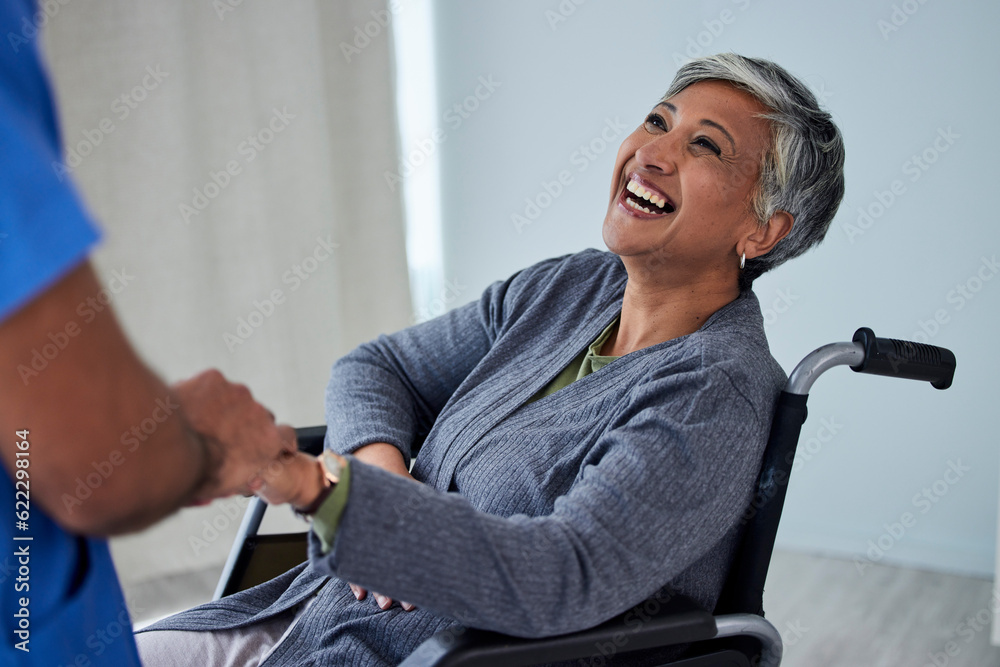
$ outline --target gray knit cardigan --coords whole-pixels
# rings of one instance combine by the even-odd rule
[[[332,551],[324,555],[310,535],[310,562],[258,587],[171,617],[149,628],[195,630],[238,628],[286,612],[314,594],[317,598],[265,665],[396,665],[434,632],[449,627],[478,627],[531,638],[592,627],[655,594],[667,584],[711,609],[719,594],[765,444],[774,403],[786,375],[769,353],[757,298],[748,291],[712,315],[697,332],[625,355],[597,372],[535,402],[527,402],[600,334],[620,312],[627,275],[618,256],[590,250],[540,263],[488,288],[481,299],[436,319],[361,346],[334,364],[326,399],[328,447],[345,454],[376,440],[391,443],[413,464],[417,483],[352,460],[350,493]],[[371,597],[357,602],[346,585],[349,581],[418,606],[417,611],[381,610]]]

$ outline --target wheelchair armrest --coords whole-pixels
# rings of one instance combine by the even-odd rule
[[[299,450],[305,452],[314,456],[318,456],[323,450],[325,436],[327,428],[326,425],[309,427],[302,427],[295,429]]]
[[[240,587],[256,543],[255,537],[267,507],[265,503],[258,498],[254,498],[247,509],[214,593],[213,600],[217,600],[224,596],[243,589]],[[296,428],[295,432],[299,450],[317,456],[323,451],[327,425]]]
[[[714,617],[685,596],[676,594],[664,602],[653,598],[602,624],[580,632],[538,639],[517,638],[493,632],[473,629],[444,629],[422,643],[399,667],[511,667],[577,659],[694,642],[712,638],[717,632]]]

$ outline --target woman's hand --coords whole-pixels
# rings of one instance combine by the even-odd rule
[[[307,507],[317,499],[325,486],[324,474],[317,458],[300,451],[292,453],[284,453],[259,473],[259,478],[254,485],[257,486],[255,493],[270,505],[287,503],[297,508]]]
[[[356,459],[408,478],[413,479],[406,466],[402,455],[396,447],[387,443],[372,443],[356,450],[353,455]],[[384,610],[389,609],[393,602],[392,598],[372,592],[379,607]],[[360,601],[366,598],[368,591],[360,586],[353,584],[348,584],[356,598]],[[416,608],[413,604],[400,601],[400,606],[406,611],[411,611]]]
[[[378,605],[381,609],[386,610],[392,606],[393,600],[386,596],[373,592],[373,595]],[[350,583],[349,585],[356,598],[360,601],[365,599],[367,595],[367,590],[355,584]],[[412,611],[416,607],[409,603],[400,601],[401,608],[406,611]]]
[[[260,473],[260,484],[255,493],[269,504],[290,504],[294,507],[307,507],[318,497],[325,485],[323,472],[317,459],[298,450],[294,453],[285,453]],[[406,467],[401,453],[394,446],[384,443],[372,443],[353,452],[356,459],[408,478],[413,479]],[[391,607],[393,600],[383,595],[372,592],[379,606],[383,611]],[[348,584],[358,601],[365,599],[369,591],[355,584]],[[414,610],[414,605],[400,601],[400,606],[407,611]]]

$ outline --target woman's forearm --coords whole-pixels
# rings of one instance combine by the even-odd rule
[[[406,466],[402,455],[399,449],[389,443],[371,443],[356,450],[352,455],[358,460],[396,474],[406,477],[411,477],[409,470]]]

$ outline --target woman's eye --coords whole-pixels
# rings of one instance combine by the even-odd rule
[[[694,143],[705,148],[706,148],[718,156],[721,155],[721,149],[716,146],[712,141],[704,137],[699,137],[701,138],[696,139]]]
[[[666,126],[665,122],[661,116],[654,113],[652,113],[647,116],[645,120],[645,124],[653,126],[662,130],[666,130]]]

